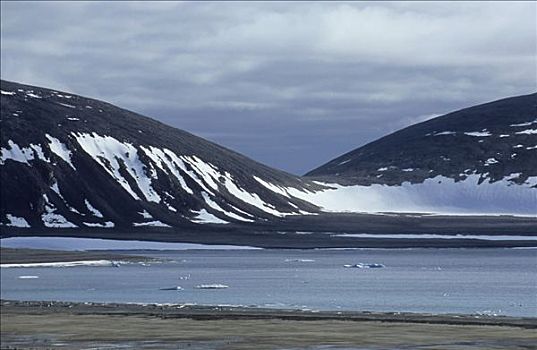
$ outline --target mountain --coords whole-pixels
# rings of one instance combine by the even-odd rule
[[[323,196],[303,196],[304,199],[313,200],[318,204],[335,210],[372,211],[426,211],[467,214],[472,213],[537,215],[537,93],[503,99],[450,113],[403,129],[336,158],[306,174],[309,178],[340,184],[333,187],[339,189],[325,192]]]
[[[7,226],[40,228],[83,228],[98,227],[109,228],[189,226],[193,227],[206,224],[248,223],[319,211],[317,207],[298,199],[287,196],[277,187],[316,188],[315,184],[265,166],[234,152],[181,130],[170,127],[151,119],[100,101],[62,92],[10,82],[1,81],[1,203],[2,213],[0,220]]]
[[[537,232],[536,147],[535,95],[509,99],[461,111],[407,128],[337,159],[301,178],[266,166],[223,147],[154,120],[101,101],[63,92],[1,80],[0,89],[0,237],[45,235],[249,245],[276,248],[350,247],[491,246],[535,245],[534,240],[524,238]],[[361,234],[439,234],[522,235],[523,241],[458,239],[381,239]]]

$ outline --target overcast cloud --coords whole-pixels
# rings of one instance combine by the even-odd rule
[[[295,2],[246,2],[11,2],[1,1],[1,75],[4,79],[59,89],[104,100],[155,118],[238,151],[266,164],[294,173],[301,174],[335,157],[404,126],[471,105],[509,96],[536,92],[537,6],[535,2],[459,2],[455,3],[399,2]]]

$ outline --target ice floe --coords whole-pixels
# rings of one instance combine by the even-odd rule
[[[201,284],[194,287],[197,289],[224,289],[229,288],[229,286],[222,284]]]
[[[349,268],[368,269],[383,268],[385,267],[385,265],[378,263],[359,263],[355,264],[346,264],[342,267]]]

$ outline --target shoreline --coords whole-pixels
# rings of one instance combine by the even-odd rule
[[[43,249],[21,248],[10,248],[0,247],[0,268],[11,268],[5,265],[15,264],[43,264],[70,263],[86,261],[108,261],[113,262],[117,261],[138,262],[143,262],[152,260],[153,259],[131,252],[121,254],[113,252],[101,251],[77,251],[55,250]]]
[[[537,329],[537,317],[522,317],[467,314],[437,314],[401,312],[345,311],[325,311],[294,309],[280,309],[225,305],[195,305],[191,304],[126,303],[77,302],[59,301],[34,301],[8,300],[0,299],[2,313],[41,314],[64,313],[76,315],[128,316],[140,316],[164,319],[221,320],[273,320],[304,321],[342,321],[365,322],[400,323],[459,325],[514,327],[526,329]]]
[[[218,350],[282,350],[286,349],[303,350],[350,349],[356,350],[375,349],[452,349],[477,350],[506,349],[521,350],[533,348],[537,341],[537,318],[521,318],[497,316],[439,315],[400,313],[339,312],[316,312],[300,310],[285,310],[224,306],[205,306],[178,304],[156,305],[97,303],[39,302],[1,300],[1,329],[0,347],[5,349],[62,350],[87,349],[149,349],[170,350],[175,349]]]

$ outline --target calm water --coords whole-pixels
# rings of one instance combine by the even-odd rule
[[[119,268],[109,267],[36,268],[2,268],[1,273],[1,297],[5,299],[113,302],[221,304],[287,308],[334,310],[405,311],[439,313],[479,313],[537,317],[537,249],[413,249],[409,250],[319,250],[307,251],[285,250],[193,250],[170,252],[153,252],[150,256],[167,259],[161,263],[123,265]],[[380,263],[387,267],[378,269],[364,269],[344,268],[343,264]],[[199,284],[224,284],[230,288],[214,290],[195,289]],[[181,285],[182,291],[159,290]],[[22,279],[18,276],[38,276],[39,278]]]

